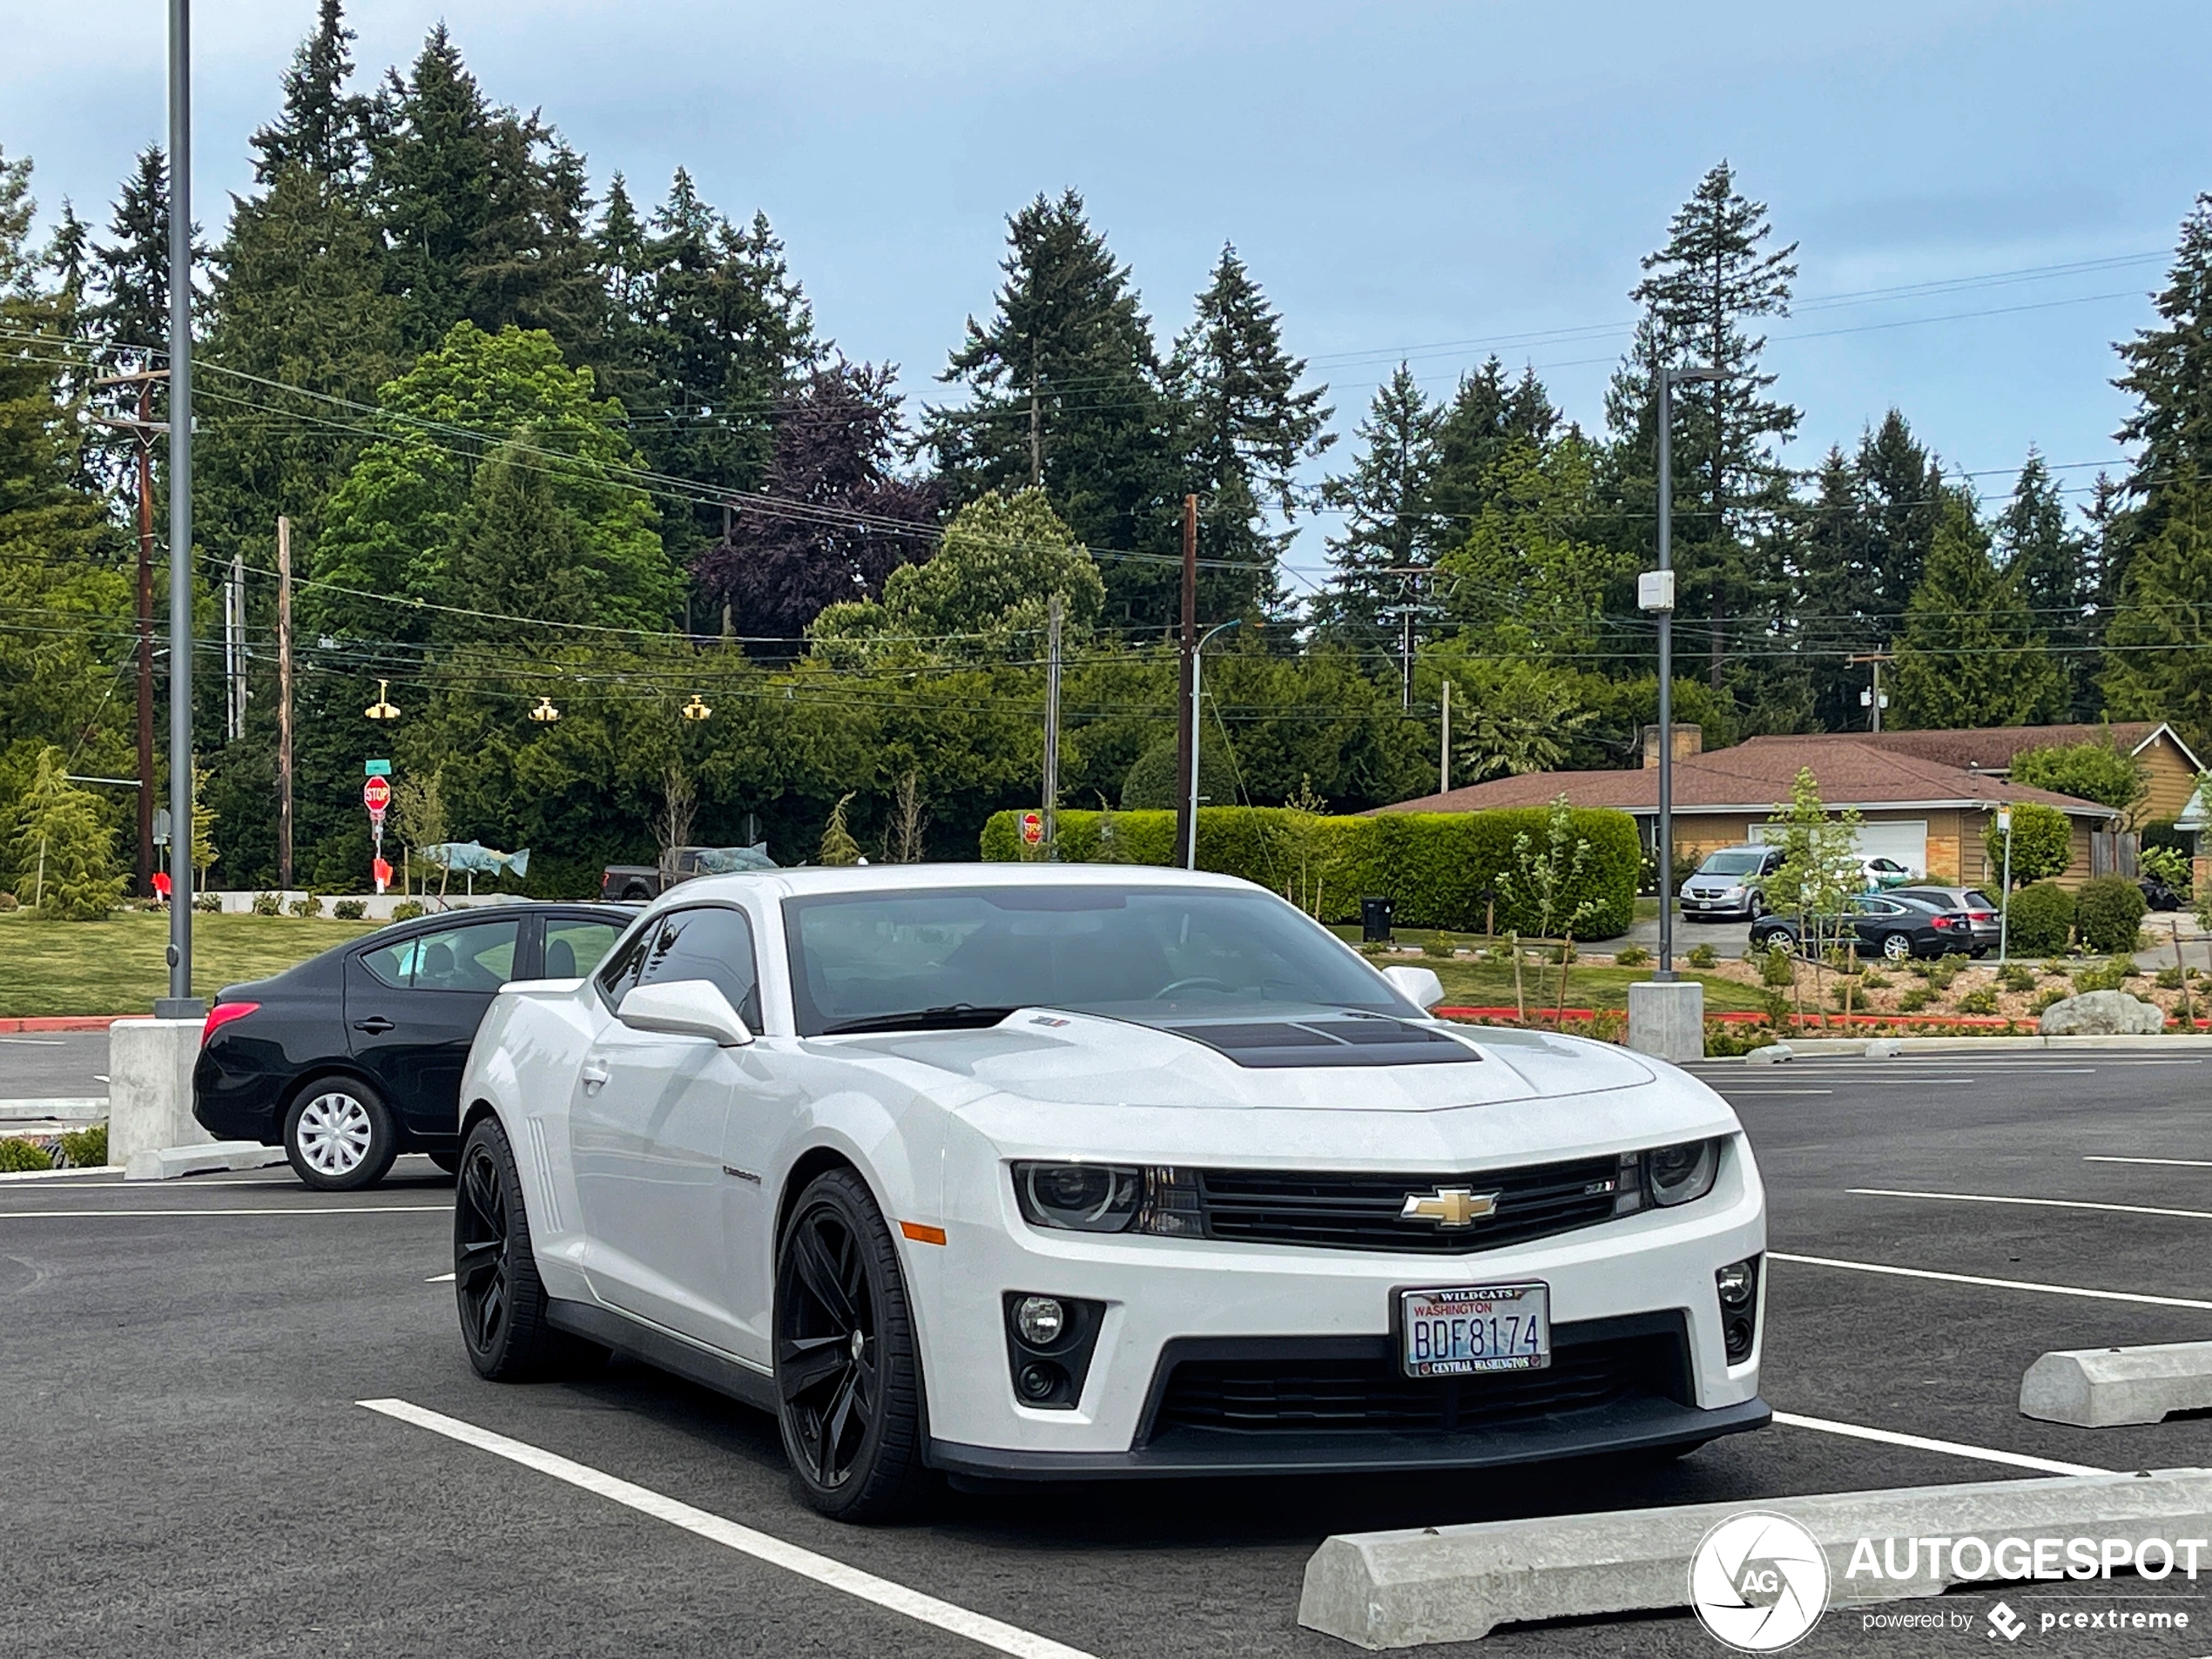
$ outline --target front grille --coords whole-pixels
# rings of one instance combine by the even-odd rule
[[[1197,1172],[1207,1237],[1223,1240],[1450,1255],[1482,1251],[1591,1225],[1613,1217],[1618,1187],[1619,1159],[1606,1157],[1455,1176],[1380,1176],[1211,1170]],[[1406,1197],[1451,1187],[1498,1195],[1494,1213],[1463,1229],[1441,1229],[1432,1221],[1399,1219]]]
[[[1555,1348],[1553,1364],[1544,1370],[1437,1379],[1407,1379],[1393,1365],[1386,1344],[1366,1359],[1262,1358],[1182,1360],[1171,1371],[1154,1418],[1154,1434],[1172,1427],[1273,1433],[1352,1431],[1447,1433],[1490,1428],[1540,1417],[1610,1405],[1635,1394],[1669,1396],[1679,1390],[1680,1338],[1653,1334],[1587,1342]]]

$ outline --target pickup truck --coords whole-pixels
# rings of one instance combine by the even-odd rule
[[[657,866],[608,865],[603,870],[602,899],[617,902],[651,900],[676,884],[696,876],[776,868],[764,842],[750,846],[727,847],[680,846],[664,850]]]

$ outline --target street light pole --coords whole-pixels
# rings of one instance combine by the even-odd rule
[[[199,1018],[205,1008],[192,994],[192,944],[193,759],[191,698],[192,596],[191,316],[192,292],[189,0],[169,0],[169,153],[171,164],[169,246],[170,317],[170,786],[172,859],[167,997],[156,1001],[157,1018]]]
[[[1190,735],[1190,769],[1186,781],[1187,839],[1182,851],[1183,867],[1195,871],[1199,801],[1203,651],[1217,635],[1240,625],[1241,618],[1235,618],[1215,626],[1197,640],[1191,654],[1191,691],[1189,711]]]

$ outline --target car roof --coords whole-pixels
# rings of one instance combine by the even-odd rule
[[[661,900],[764,894],[778,898],[840,894],[894,893],[967,888],[1032,888],[1100,887],[1267,891],[1238,877],[1143,865],[995,861],[974,863],[888,864],[862,867],[807,867],[695,877],[667,890]]]

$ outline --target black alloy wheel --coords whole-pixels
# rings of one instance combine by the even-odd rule
[[[834,1170],[812,1182],[792,1209],[779,1251],[775,1288],[774,1353],[780,1430],[799,1495],[821,1513],[848,1521],[883,1520],[910,1507],[922,1485],[920,1372],[903,1281],[890,1233],[864,1183],[850,1170]]]
[[[457,1311],[469,1358],[479,1374],[496,1381],[534,1380],[580,1368],[606,1358],[604,1350],[553,1328],[546,1318],[550,1299],[536,1271],[519,1177],[507,1137],[496,1117],[484,1117],[472,1128],[460,1151],[455,1207],[455,1279]]]

